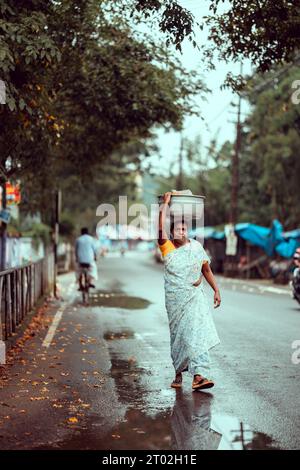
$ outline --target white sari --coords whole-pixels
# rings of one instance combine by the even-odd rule
[[[217,345],[220,341],[211,314],[207,299],[204,291],[202,281],[198,288],[192,285],[200,278],[201,274],[202,265],[204,261],[210,262],[209,258],[201,244],[197,241],[192,239],[190,242],[172,251],[166,255],[164,259],[165,269],[165,299],[169,322],[171,345],[171,355],[174,367],[177,373],[188,369],[192,361],[197,361],[200,355]]]

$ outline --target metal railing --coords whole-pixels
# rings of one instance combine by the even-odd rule
[[[6,340],[15,332],[17,327],[34,307],[38,300],[44,295],[50,292],[53,287],[54,277],[54,258],[52,252],[37,262],[27,264],[20,267],[10,269],[0,272],[0,340]]]

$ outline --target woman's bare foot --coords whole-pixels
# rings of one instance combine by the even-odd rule
[[[182,373],[177,373],[175,377],[175,378],[171,384],[171,387],[174,388],[181,388],[182,386]]]

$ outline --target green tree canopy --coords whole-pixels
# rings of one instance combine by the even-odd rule
[[[294,104],[291,99],[292,89],[292,83],[300,76],[298,67],[284,69],[284,74],[279,74],[281,68],[271,71],[265,76],[258,75],[254,76],[253,90],[249,95],[252,111],[245,124],[245,129],[243,149],[241,161],[241,194],[240,202],[243,218],[265,225],[269,225],[273,218],[278,218],[286,228],[294,228],[300,225],[300,209],[299,205],[300,195],[299,183],[300,179],[300,161],[299,157],[300,135],[300,114],[299,105]]]
[[[196,45],[195,34],[196,29],[208,30],[208,41],[197,44],[210,64],[213,65],[215,56],[222,60],[231,61],[250,59],[253,66],[261,71],[266,71],[271,69],[273,65],[293,61],[295,54],[298,54],[300,33],[300,0],[291,1],[285,0],[226,0],[208,0],[209,12],[199,25],[189,8],[193,11],[192,6],[201,10],[201,2],[187,3],[185,7],[175,0],[136,0],[132,3],[132,9],[142,12],[146,18],[150,17],[160,25],[162,31],[166,33],[168,42],[176,45],[177,49],[181,49],[182,42],[186,37]],[[229,74],[228,81],[234,84]]]
[[[122,15],[112,0],[104,0],[43,2],[38,0],[14,2],[10,0],[3,0],[0,4],[2,15],[0,24],[0,74],[7,87],[7,104],[0,107],[0,151],[1,179],[21,177],[25,187],[25,203],[34,209],[38,206],[46,210],[53,187],[72,175],[82,178],[93,178],[96,171],[108,174],[108,168],[138,163],[148,152],[127,152],[130,146],[145,148],[147,140],[152,138],[152,130],[157,126],[179,129],[186,114],[198,112],[192,97],[205,91],[202,81],[197,78],[196,73],[187,73],[166,48],[144,34],[133,34],[131,20]]]

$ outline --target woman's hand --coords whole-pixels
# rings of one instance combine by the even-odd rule
[[[197,287],[201,284],[202,280],[202,275],[194,284],[193,282],[193,286]]]
[[[221,302],[220,292],[217,290],[216,292],[215,290],[214,299],[214,308],[218,308],[220,306]]]
[[[164,192],[163,199],[164,204],[169,204],[171,200],[172,193],[170,192],[166,192],[165,194]]]

